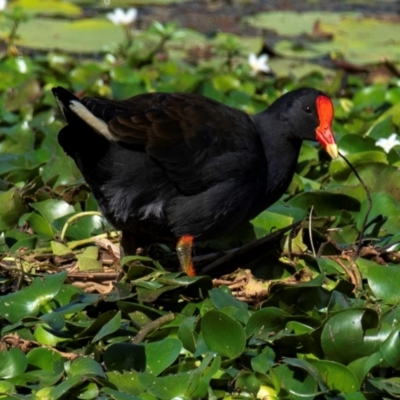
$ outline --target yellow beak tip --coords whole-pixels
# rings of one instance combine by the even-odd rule
[[[328,154],[329,154],[332,159],[337,159],[338,157],[338,148],[336,144],[328,144],[325,149]]]

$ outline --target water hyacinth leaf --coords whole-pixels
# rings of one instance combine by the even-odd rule
[[[63,371],[63,359],[61,355],[48,348],[35,348],[30,351],[27,355],[27,360],[29,364],[41,369],[42,370],[46,370],[53,371],[59,373]]]
[[[55,188],[62,185],[74,184],[82,180],[82,176],[74,161],[63,153],[62,149],[58,145],[55,155],[49,161],[49,162],[42,167],[40,173],[42,178],[46,183]]]
[[[377,149],[363,152],[358,152],[354,154],[348,154],[346,157],[353,166],[359,173],[359,167],[373,163],[387,164],[387,158],[385,154]],[[352,171],[345,161],[341,158],[332,161],[329,168],[329,171],[333,178],[339,181],[347,179],[351,175]]]
[[[188,388],[192,378],[192,373],[180,373],[175,375],[171,375],[162,377],[154,377],[154,375],[149,373],[140,373],[139,376],[140,383],[145,387],[145,389],[158,399],[163,400],[170,400],[174,398],[185,398],[185,394]]]
[[[171,365],[178,357],[182,349],[182,343],[180,340],[173,338],[167,338],[163,340],[156,342],[148,343],[144,345],[145,349],[146,359],[146,371],[154,376],[158,375]]]
[[[272,348],[268,347],[265,347],[263,351],[259,354],[253,358],[251,360],[251,365],[254,372],[258,372],[263,374],[267,373],[270,368],[274,365],[275,355],[275,353]]]
[[[233,75],[230,75],[227,74],[223,75],[215,76],[212,81],[215,88],[215,89],[224,93],[235,89],[239,89],[241,85],[240,81]]]
[[[396,217],[400,215],[400,203],[394,198],[389,194],[382,192],[371,194],[372,206],[368,217],[370,222],[376,217],[382,215],[383,217],[390,218]],[[363,219],[368,206],[367,202],[368,201],[364,200],[361,205],[360,216],[357,222],[358,229],[361,229]],[[397,190],[394,188],[398,193],[400,199],[400,188]],[[396,231],[394,232],[388,232],[394,234],[398,232]],[[386,184],[390,184],[387,181]]]
[[[376,331],[379,318],[376,312],[370,309],[360,309],[353,308],[346,309],[333,316],[327,322],[322,330],[321,341],[321,345],[324,352],[329,359],[346,364],[357,359],[374,353],[379,349],[382,339]]]
[[[144,314],[149,320],[156,319],[166,314],[160,311],[145,305],[141,304],[132,303],[127,301],[118,301],[117,305],[119,309],[123,312],[128,314],[136,312],[140,312]]]
[[[106,373],[108,379],[111,384],[115,386],[118,390],[126,395],[132,396],[140,394],[144,391],[144,387],[140,384],[138,371],[126,371],[122,373],[115,371],[111,370]]]
[[[370,379],[367,381],[377,388],[395,397],[396,399],[400,394],[400,378],[396,377],[392,377],[394,378],[382,379]]]
[[[260,382],[256,375],[256,374],[253,373],[249,371],[241,371],[235,380],[235,386],[236,390],[241,391],[252,393],[255,395],[257,394],[260,388]]]
[[[400,301],[400,294],[398,289],[400,282],[400,269],[396,266],[382,266],[375,263],[373,265],[369,265],[367,269],[362,274],[367,278],[369,286],[376,297],[383,300],[385,303],[392,304],[398,304]],[[357,264],[364,262],[360,260]]]
[[[382,363],[383,357],[381,350],[369,356],[360,358],[355,360],[348,364],[348,368],[352,371],[357,378],[360,383],[362,383],[369,372],[375,367]]]
[[[230,294],[225,292],[220,289],[211,289],[208,293],[212,302],[217,310],[221,311],[244,324],[246,324],[250,316],[248,309],[247,304],[242,302],[238,300]]]
[[[0,194],[0,231],[12,228],[17,224],[18,220],[23,213],[26,212],[26,207],[22,201],[20,193],[18,189],[14,188]]]
[[[92,343],[96,342],[102,339],[106,336],[110,335],[118,330],[121,326],[121,312],[119,311],[116,315],[107,322],[92,339]]]
[[[48,325],[51,329],[61,331],[65,326],[65,320],[62,314],[60,313],[54,312],[50,312],[52,313],[47,313],[41,316],[40,319]]]
[[[75,212],[75,209],[69,204],[62,200],[49,199],[41,202],[32,203],[30,206],[39,212],[47,222],[52,223],[56,219],[61,217]]]
[[[47,324],[39,324],[41,325],[37,325],[34,331],[34,337],[37,342],[43,345],[48,346],[54,347],[63,342],[67,340],[63,335],[56,331],[51,330]]]
[[[82,377],[78,375],[72,375],[70,376],[69,376],[59,384],[57,386],[53,387],[50,393],[51,398],[55,400],[59,399],[71,390],[73,387],[77,386],[82,383]]]
[[[293,223],[294,222],[292,217],[282,215],[282,214],[275,213],[268,211],[264,211],[254,219],[250,222],[253,224],[257,238],[259,238],[271,233],[272,231],[277,229],[281,229]]]
[[[298,207],[307,210],[312,206],[314,206],[314,212],[316,216],[331,216],[333,215],[340,216],[343,209],[350,211],[359,211],[359,202],[353,198],[345,195],[331,193],[324,191],[317,191],[313,192],[305,192],[301,193],[287,202],[291,206]]]
[[[108,371],[117,371],[124,374],[124,371],[144,371],[146,367],[146,357],[144,345],[140,345],[128,343],[116,343],[111,345],[105,350],[104,357],[104,362],[106,367]],[[137,394],[136,392],[133,394]]]
[[[94,234],[102,233],[102,229],[105,224],[103,218],[99,215],[81,215],[69,224],[67,229],[65,233],[65,238],[75,240],[81,240],[89,237]],[[54,221],[53,225],[57,230],[61,231],[67,221],[71,216],[65,216]]]
[[[195,328],[197,320],[197,318],[193,316],[194,317],[188,317],[183,320],[179,327],[178,332],[178,338],[182,343],[184,348],[189,351],[193,353],[195,352],[197,345],[197,338],[198,334],[195,332]]]
[[[349,154],[359,153],[363,153],[377,150],[374,139],[368,136],[364,137],[359,135],[353,134],[349,134],[341,137],[338,142],[339,151],[346,156],[347,159]]]
[[[67,275],[66,271],[60,273],[51,275],[47,275],[43,278],[35,278],[31,285],[17,292],[0,297],[0,315],[12,323],[18,322],[21,318],[29,316],[38,316],[41,307],[49,303],[57,294],[61,288]]]
[[[16,377],[21,374],[26,370],[28,363],[25,355],[22,350],[16,348],[12,348],[8,350],[4,350],[0,351],[0,378],[5,380]]]
[[[292,396],[288,398],[298,399],[302,398],[311,399],[318,394],[319,390],[316,379],[304,369],[300,368],[296,368],[289,365],[281,365],[270,370],[271,377],[279,397],[283,397]]]
[[[138,294],[138,299],[141,301],[150,303],[156,300],[163,294],[166,292],[172,291],[180,287],[178,285],[172,285],[170,286],[166,285],[164,286],[157,283],[159,282],[155,282],[151,283],[147,281],[145,285],[144,282],[141,282],[140,285],[138,284],[136,289]]]
[[[343,365],[336,362],[324,360],[320,360],[308,359],[307,361],[314,367],[323,378],[327,386],[330,390],[334,390],[343,393],[353,393],[357,392],[360,388],[360,383],[357,378],[350,369]]]
[[[378,108],[380,106],[384,103],[385,99],[386,88],[382,85],[375,85],[373,86],[369,86],[362,89],[357,92],[353,99],[353,103],[355,107],[361,108],[368,107]]]
[[[214,306],[219,310],[220,310],[226,307],[231,306],[245,311],[248,309],[248,305],[245,303],[238,300],[233,296],[230,294],[226,293],[220,289],[216,288],[213,288],[208,292],[211,300]]]
[[[357,168],[357,171],[369,189],[373,193],[377,193],[381,192],[390,195],[395,201],[400,202],[400,189],[398,183],[398,179],[399,173],[397,168],[393,166],[373,163],[375,164],[369,164],[361,165]],[[349,186],[355,186],[360,185],[359,181],[352,173],[343,185]]]
[[[102,393],[103,393],[110,396],[110,398],[117,400],[142,400],[145,398],[138,398],[140,397],[130,395],[125,393],[125,391],[120,391],[112,389],[109,387],[105,387],[103,388],[102,389]],[[154,398],[152,397],[148,400],[153,400]]]
[[[400,340],[400,329],[394,329],[387,338],[381,345],[381,351],[385,361],[393,368],[396,370],[400,370],[400,348],[399,344]]]
[[[11,395],[16,392],[15,387],[11,382],[10,382],[3,380],[1,381],[0,382],[0,391],[3,395],[7,395],[7,394]]]
[[[103,327],[106,324],[117,314],[117,311],[113,310],[109,310],[100,314],[94,321],[92,319],[90,325],[86,327],[76,336],[78,337],[89,337],[98,333]],[[96,297],[93,298],[94,302],[96,301]],[[97,300],[98,302],[98,297]]]
[[[83,376],[100,377],[105,378],[105,374],[100,364],[96,361],[89,357],[79,357],[74,360],[71,363],[69,370],[70,375],[75,376],[73,375],[79,376]]]
[[[246,333],[247,337],[254,335],[255,338],[264,339],[268,337],[271,332],[278,332],[283,329],[284,329],[288,315],[285,312],[278,308],[272,307],[266,307],[252,314],[246,326]]]
[[[98,385],[93,382],[87,382],[78,388],[71,390],[71,394],[77,398],[82,399],[88,399],[99,398],[99,389]]]
[[[210,386],[210,382],[212,378],[216,375],[221,366],[221,357],[211,354],[207,354],[203,359],[199,367],[194,370],[192,374],[192,380],[186,392],[188,397],[193,398],[204,398],[208,392]]]
[[[201,330],[204,341],[208,348],[224,357],[231,358],[236,358],[242,353],[245,347],[246,339],[245,331],[240,323],[223,313],[218,311],[211,310],[204,315],[201,321]],[[230,334],[226,336],[226,332],[230,332]]]

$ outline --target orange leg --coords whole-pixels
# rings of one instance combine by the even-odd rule
[[[185,235],[180,238],[177,244],[176,249],[177,254],[179,259],[182,270],[187,273],[188,276],[196,276],[196,275],[193,263],[192,256],[193,236],[189,235]]]

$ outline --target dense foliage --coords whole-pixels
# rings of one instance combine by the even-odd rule
[[[265,36],[243,37],[221,32],[210,37],[196,31],[156,22],[135,30],[134,12],[130,23],[115,25],[105,17],[111,9],[80,8],[79,2],[17,0],[2,11],[3,50],[0,69],[0,398],[9,399],[224,399],[388,399],[400,396],[400,139],[400,80],[399,23],[355,15],[308,13],[299,15],[288,12],[258,14],[241,22],[286,36],[264,43]],[[63,122],[50,89],[59,84],[79,94],[121,99],[147,91],[184,91],[200,93],[251,113],[260,112],[284,92],[305,85],[325,90],[334,100],[336,117],[334,127],[340,151],[356,170],[356,174],[344,158],[333,161],[314,143],[304,143],[295,176],[285,197],[233,235],[197,248],[196,265],[218,277],[214,281],[207,275],[190,278],[179,272],[175,254],[164,244],[154,244],[150,256],[140,255],[119,259],[118,235],[97,211],[97,204],[73,162],[64,154],[56,139]],[[256,240],[257,248],[248,246],[225,257],[218,252]],[[242,269],[223,276],[221,272],[238,267]],[[266,55],[248,59],[250,53]],[[299,221],[291,230],[282,229]]]

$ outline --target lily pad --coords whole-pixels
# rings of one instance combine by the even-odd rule
[[[50,50],[61,49],[68,52],[82,52],[91,53],[101,51],[107,46],[123,42],[123,34],[122,29],[114,25],[110,22],[104,19],[84,19],[76,21],[70,21],[40,18],[35,18],[20,26],[19,33],[20,38],[17,43],[22,46],[39,50]]]

